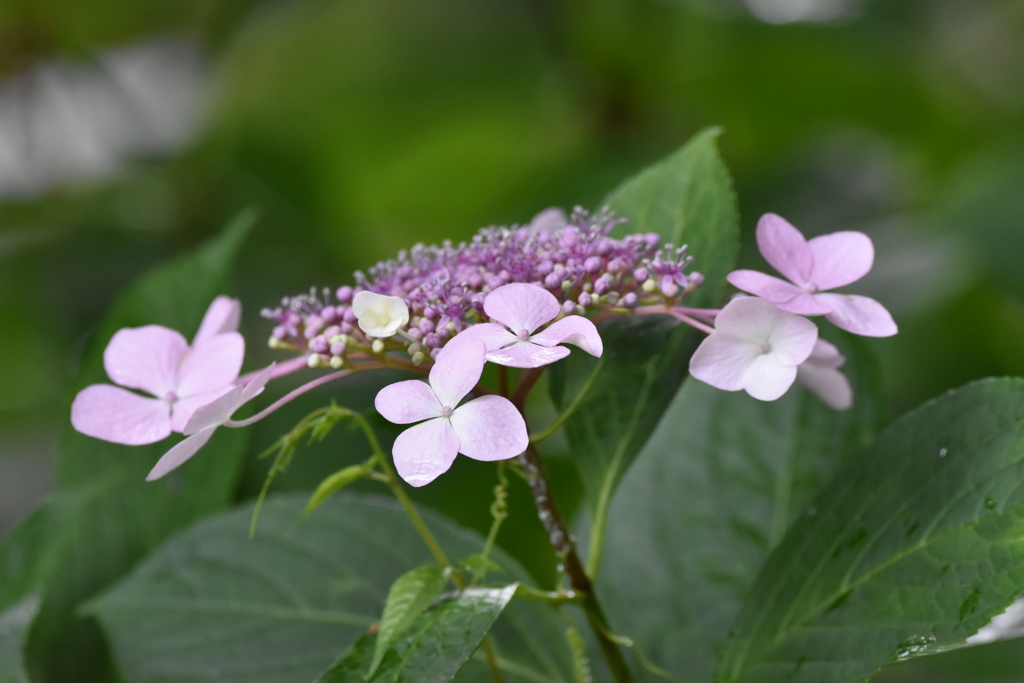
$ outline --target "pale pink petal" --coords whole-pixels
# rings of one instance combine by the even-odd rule
[[[803,235],[787,221],[778,215],[769,213],[762,216],[757,225],[756,236],[760,251],[770,265],[794,283],[801,286],[808,284],[813,265],[813,255]]]
[[[235,331],[210,337],[197,343],[186,356],[179,372],[176,393],[179,398],[189,397],[195,394],[211,392],[231,385],[237,378],[245,355],[245,345],[242,336]]]
[[[472,400],[456,409],[450,417],[451,425],[459,441],[459,451],[474,460],[487,461],[503,460],[514,457],[525,451],[529,443],[529,438],[525,422],[521,414],[508,399],[493,395],[487,395]]]
[[[164,400],[147,398],[121,388],[110,385],[98,384],[89,386],[78,393],[71,407],[71,423],[76,430],[89,436],[111,442],[129,445],[142,445],[157,442],[167,437],[171,431],[170,406]]]
[[[833,310],[831,306],[819,299],[819,295],[813,295],[806,293],[801,293],[790,301],[776,304],[780,310],[799,315],[822,315],[827,314]]]
[[[236,332],[239,326],[241,313],[241,305],[238,300],[224,296],[217,296],[208,308],[193,341],[193,347],[206,339],[216,335],[231,332]]]
[[[161,458],[146,477],[146,481],[153,481],[161,478],[186,462],[208,442],[218,426],[214,425],[206,428],[184,439],[173,447],[166,453]]]
[[[715,318],[715,326],[716,332],[757,345],[767,342],[772,328],[781,312],[776,305],[760,298],[743,296],[735,298],[729,302]]]
[[[117,384],[146,391],[159,398],[164,398],[176,390],[179,368],[189,348],[184,337],[176,331],[157,325],[150,325],[145,327],[120,329],[113,337],[104,351],[104,365],[110,379]]]
[[[818,330],[815,324],[803,317],[780,311],[774,321],[767,341],[768,347],[767,351],[777,359],[782,364],[795,367],[806,360],[812,352],[818,337]]]
[[[468,327],[450,340],[442,349],[439,358],[464,343],[478,342],[483,344],[486,351],[502,348],[516,342],[519,338],[512,334],[502,325],[495,323],[480,323]]]
[[[499,287],[486,296],[484,303],[484,311],[491,318],[500,322],[510,329],[514,335],[524,330],[530,335],[542,325],[555,318],[561,310],[557,300],[551,293],[539,286],[522,283],[513,283]]]
[[[838,368],[845,364],[846,359],[839,351],[837,347],[825,340],[819,338],[815,344],[811,354],[802,366],[810,364],[826,368]]]
[[[860,296],[836,294],[820,294],[816,297],[827,302],[833,308],[832,312],[826,315],[827,319],[838,327],[855,334],[874,337],[883,337],[895,335],[898,329],[890,314],[881,304],[874,300],[866,297]]]
[[[374,403],[377,410],[385,419],[396,424],[407,424],[441,416],[442,407],[431,388],[427,383],[420,380],[406,380],[389,385],[380,390],[376,396]]]
[[[743,388],[743,378],[747,368],[760,354],[758,347],[752,344],[735,339],[727,335],[717,333],[711,335],[703,341],[691,358],[689,366],[690,374],[697,379],[717,388],[728,391],[736,391]]]
[[[812,238],[808,243],[813,254],[814,262],[810,278],[811,282],[821,290],[828,290],[847,285],[860,279],[869,272],[873,264],[874,250],[872,242],[868,236],[860,232],[844,231]]]
[[[531,342],[549,347],[564,343],[574,344],[595,357],[600,357],[603,352],[603,342],[593,322],[581,316],[570,315],[552,324],[544,330],[529,338]]]
[[[845,375],[838,369],[820,365],[808,361],[797,368],[797,381],[814,394],[825,404],[835,410],[842,411],[849,409],[853,403],[853,392],[849,381]]]
[[[223,425],[241,405],[245,387],[236,385],[223,395],[204,405],[195,408],[188,419],[183,430],[184,434],[188,435],[197,433],[208,427]]]
[[[489,352],[484,356],[486,360],[503,366],[522,368],[535,368],[550,364],[569,355],[571,350],[563,346],[546,347],[524,341],[516,343],[509,347]]]
[[[473,339],[454,347],[444,354],[439,355],[429,374],[430,386],[443,407],[455,408],[460,400],[470,392],[480,379],[485,362],[483,344]]]
[[[533,217],[527,228],[531,234],[546,233],[554,232],[564,227],[569,223],[566,214],[561,208],[551,207],[540,212]]]
[[[173,432],[185,432],[188,423],[195,411],[200,408],[209,404],[233,390],[236,386],[229,384],[216,390],[192,395],[186,398],[179,399],[172,405],[171,424]]]
[[[764,354],[755,359],[745,371],[743,379],[743,389],[754,398],[764,401],[773,401],[784,395],[796,378],[797,371],[796,367],[782,364],[774,354]]]
[[[396,438],[392,451],[397,472],[406,482],[415,487],[422,486],[432,481],[450,468],[459,450],[459,441],[447,418],[436,418],[410,427]]]
[[[752,270],[739,270],[729,273],[726,280],[739,289],[777,304],[784,303],[806,293],[803,289],[781,279]]]
[[[280,368],[276,363],[272,363],[260,371],[250,381],[245,384],[239,405],[243,405],[251,400],[261,393],[268,382],[272,379],[281,376],[279,372]],[[281,365],[289,365],[287,361]]]

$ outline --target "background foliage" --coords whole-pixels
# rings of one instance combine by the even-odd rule
[[[942,392],[983,376],[1024,375],[1024,271],[1019,264],[1024,227],[1024,9],[1014,0],[807,1],[807,7],[834,7],[832,19],[775,24],[784,0],[523,2],[305,1],[158,2],[7,2],[0,10],[0,73],[10,77],[48,58],[90,59],[96,50],[169,35],[190,37],[204,47],[210,72],[210,108],[196,136],[174,156],[138,159],[124,172],[0,203],[0,515],[0,533],[9,529],[54,487],[69,494],[32,518],[41,528],[102,513],[104,487],[123,485],[78,459],[75,486],[67,485],[69,463],[57,463],[57,440],[86,348],[104,344],[101,320],[118,291],[157,262],[205,242],[246,206],[257,206],[261,217],[241,249],[232,282],[245,303],[250,368],[272,357],[255,342],[270,331],[255,313],[285,294],[351,281],[349,274],[416,242],[466,238],[483,224],[525,221],[546,205],[595,205],[622,179],[663,157],[707,125],[721,125],[720,149],[737,189],[746,266],[760,263],[749,238],[760,212],[781,212],[809,234],[856,228],[873,236],[879,257],[862,290],[893,310],[901,335],[868,345],[880,360],[885,396],[879,413],[895,416]],[[897,665],[882,675],[885,680],[1011,681],[1024,677],[1024,644],[1012,641]],[[460,457],[451,473],[419,494],[420,500],[463,525],[486,532],[492,470]],[[267,464],[252,457],[329,394],[321,393],[247,432],[250,445],[238,488],[195,501],[196,516],[256,494]],[[358,436],[340,432],[302,453],[275,486],[280,490],[307,490],[328,473],[364,457]],[[508,521],[498,541],[542,585],[553,580],[554,565],[529,549],[543,547],[543,534],[531,514],[518,514]],[[561,500],[570,513],[583,508],[584,482],[558,442],[544,445]],[[109,558],[118,573],[190,518],[155,514],[134,533],[136,554]],[[16,624],[29,609],[54,610],[60,595],[39,602],[0,603],[0,623]],[[26,559],[44,568],[84,537],[72,535]],[[364,409],[383,378],[357,378],[349,406]],[[104,584],[103,569],[75,566],[84,594]],[[510,509],[531,511],[525,489],[514,481]],[[759,558],[779,540],[769,529],[766,541],[748,550]]]

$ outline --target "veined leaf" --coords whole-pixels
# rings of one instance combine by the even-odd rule
[[[247,537],[252,504],[202,520],[147,557],[130,576],[85,608],[98,617],[111,640],[120,671],[133,683],[195,683],[212,678],[260,683],[286,683],[317,678],[379,618],[388,590],[398,577],[430,560],[430,553],[400,506],[388,497],[343,493],[328,500],[313,515],[303,519],[305,493],[267,497],[256,537]],[[547,605],[521,601],[509,606],[494,632],[494,647],[501,656],[523,670],[552,681],[570,681],[571,658],[561,638],[565,626]],[[436,514],[423,510],[423,517],[442,547],[453,557],[464,556],[479,548],[483,539],[455,527]],[[526,577],[513,560],[496,548],[493,554],[516,582]],[[372,646],[358,675],[366,676],[372,659]],[[510,675],[508,681],[531,680]]]
[[[646,442],[687,373],[689,358],[701,337],[668,316],[641,316],[609,321],[600,327],[605,351],[598,373],[580,407],[565,425],[572,454],[580,469],[594,516],[594,537],[602,538],[608,506],[616,486]],[[705,284],[687,300],[689,306],[716,303],[738,253],[738,212],[730,178],[715,145],[718,129],[708,129],[699,133],[680,150],[627,181],[607,197],[606,204],[628,220],[631,231],[659,233],[665,242],[689,245],[695,268],[706,276]],[[578,352],[552,367],[551,391],[555,404],[562,410],[573,400],[597,366],[598,361]],[[592,555],[588,566],[596,571],[599,556]]]
[[[173,442],[167,441],[147,446],[131,447],[108,443],[77,433],[68,424],[62,436],[57,475],[57,495],[101,485],[107,489],[79,511],[67,558],[45,587],[44,600],[30,638],[29,655],[53,682],[88,679],[98,681],[113,677],[106,645],[94,621],[78,619],[75,609],[85,599],[112,583],[174,531],[226,505],[234,488],[246,437],[242,430],[220,430],[200,454],[180,470],[155,484],[145,482],[145,475]],[[253,221],[253,214],[245,213],[208,245],[154,270],[130,287],[113,307],[86,352],[77,386],[109,382],[103,369],[102,352],[116,329],[160,323],[191,337],[211,300],[227,288],[227,276],[234,258]]]
[[[697,381],[688,382],[675,397],[634,467],[625,478],[610,511],[606,543],[609,550],[598,586],[616,628],[635,639],[653,661],[688,683],[706,683],[711,677],[715,656],[772,547],[778,545],[791,521],[807,512],[813,498],[844,463],[852,460],[869,444],[885,420],[876,362],[863,340],[845,334],[835,340],[849,360],[844,369],[855,388],[855,406],[848,412],[835,412],[797,385],[776,402],[761,402],[741,392],[724,392]]]
[[[27,633],[38,611],[40,600],[38,594],[32,593],[17,603],[0,612],[0,683],[29,683],[30,679],[25,669],[24,646]]]
[[[436,565],[427,565],[408,572],[399,577],[391,587],[385,602],[379,631],[375,640],[372,661],[367,676],[372,676],[391,646],[405,632],[442,592],[447,581],[446,573],[443,567]]]
[[[843,470],[811,504],[816,514],[801,516],[767,560],[735,624],[714,679],[722,683],[776,681],[853,683],[865,680],[885,664],[914,655],[959,645],[1024,592],[1024,405],[1024,379],[998,379],[977,382],[933,400],[892,424],[854,464]]]
[[[407,635],[396,640],[383,650],[382,660],[378,666],[371,666],[374,675],[366,676],[367,660],[377,661],[383,631],[377,636],[364,636],[353,645],[346,654],[319,679],[317,683],[443,683],[451,680],[476,650],[514,594],[517,583],[502,588],[468,589],[421,615],[411,624]]]

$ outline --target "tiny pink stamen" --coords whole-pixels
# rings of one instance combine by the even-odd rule
[[[525,341],[529,339],[530,335],[529,331],[525,329],[521,329],[517,334],[518,339]]]
[[[443,417],[448,417],[452,414],[453,410],[451,407],[445,406],[442,408],[441,415]]]
[[[173,391],[169,391],[163,398],[166,403],[171,404],[175,403],[179,399]]]

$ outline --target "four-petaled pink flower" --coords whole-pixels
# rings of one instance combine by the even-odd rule
[[[480,461],[496,461],[514,457],[525,450],[529,441],[525,423],[519,412],[508,399],[493,395],[486,395],[458,405],[479,381],[484,363],[484,345],[478,342],[461,343],[439,357],[429,373],[429,383],[418,380],[407,380],[387,386],[376,395],[375,405],[379,413],[388,420],[397,424],[419,423],[400,434],[394,443],[392,451],[396,468],[400,476],[412,486],[424,486],[449,469],[458,453]]]
[[[691,358],[689,367],[692,376],[717,388],[728,391],[744,390],[755,398],[767,401],[776,400],[786,392],[797,376],[797,367],[811,356],[818,334],[817,327],[805,318],[785,312],[766,300],[745,296],[734,299],[716,316],[714,333],[704,340]]]
[[[559,345],[563,343],[574,344],[593,356],[600,357],[603,352],[603,344],[594,324],[583,316],[569,315],[537,333],[538,328],[557,317],[561,309],[556,298],[542,287],[521,283],[512,283],[497,288],[487,295],[483,305],[485,313],[492,319],[503,323],[481,323],[468,328],[454,338],[445,349],[458,347],[471,340],[483,342],[486,360],[502,365],[520,368],[535,368],[552,363],[570,354],[569,349]]]
[[[186,462],[207,443],[218,427],[223,426],[240,407],[261,393],[267,383],[274,376],[275,364],[272,363],[247,383],[235,385],[226,393],[211,402],[196,409],[188,420],[182,431],[188,437],[181,441],[164,454],[146,477],[146,481],[153,481],[164,476]]]
[[[196,409],[231,391],[242,364],[244,353],[244,340],[236,331],[240,314],[240,303],[226,297],[217,297],[209,308],[191,346],[179,332],[157,325],[120,329],[113,337],[104,352],[104,366],[110,379],[120,386],[101,384],[88,386],[77,395],[72,405],[71,420],[76,431],[107,441],[130,445],[143,445],[162,440],[173,431],[181,432]],[[156,398],[148,398],[127,389],[140,389]]]
[[[814,394],[825,404],[835,410],[840,411],[848,410],[853,405],[853,392],[848,378],[838,369],[844,365],[846,359],[833,344],[818,338],[809,358],[797,367],[797,381]]]
[[[772,302],[784,311],[804,315],[823,315],[838,327],[856,334],[877,337],[891,336],[897,333],[897,326],[886,309],[876,301],[867,297],[824,292],[857,281],[871,269],[874,255],[873,243],[865,234],[850,231],[838,232],[813,238],[809,242],[795,227],[776,214],[765,214],[758,223],[756,235],[760,251],[769,264],[788,278],[789,282],[755,271],[740,270],[729,273],[728,281],[738,288]]]

